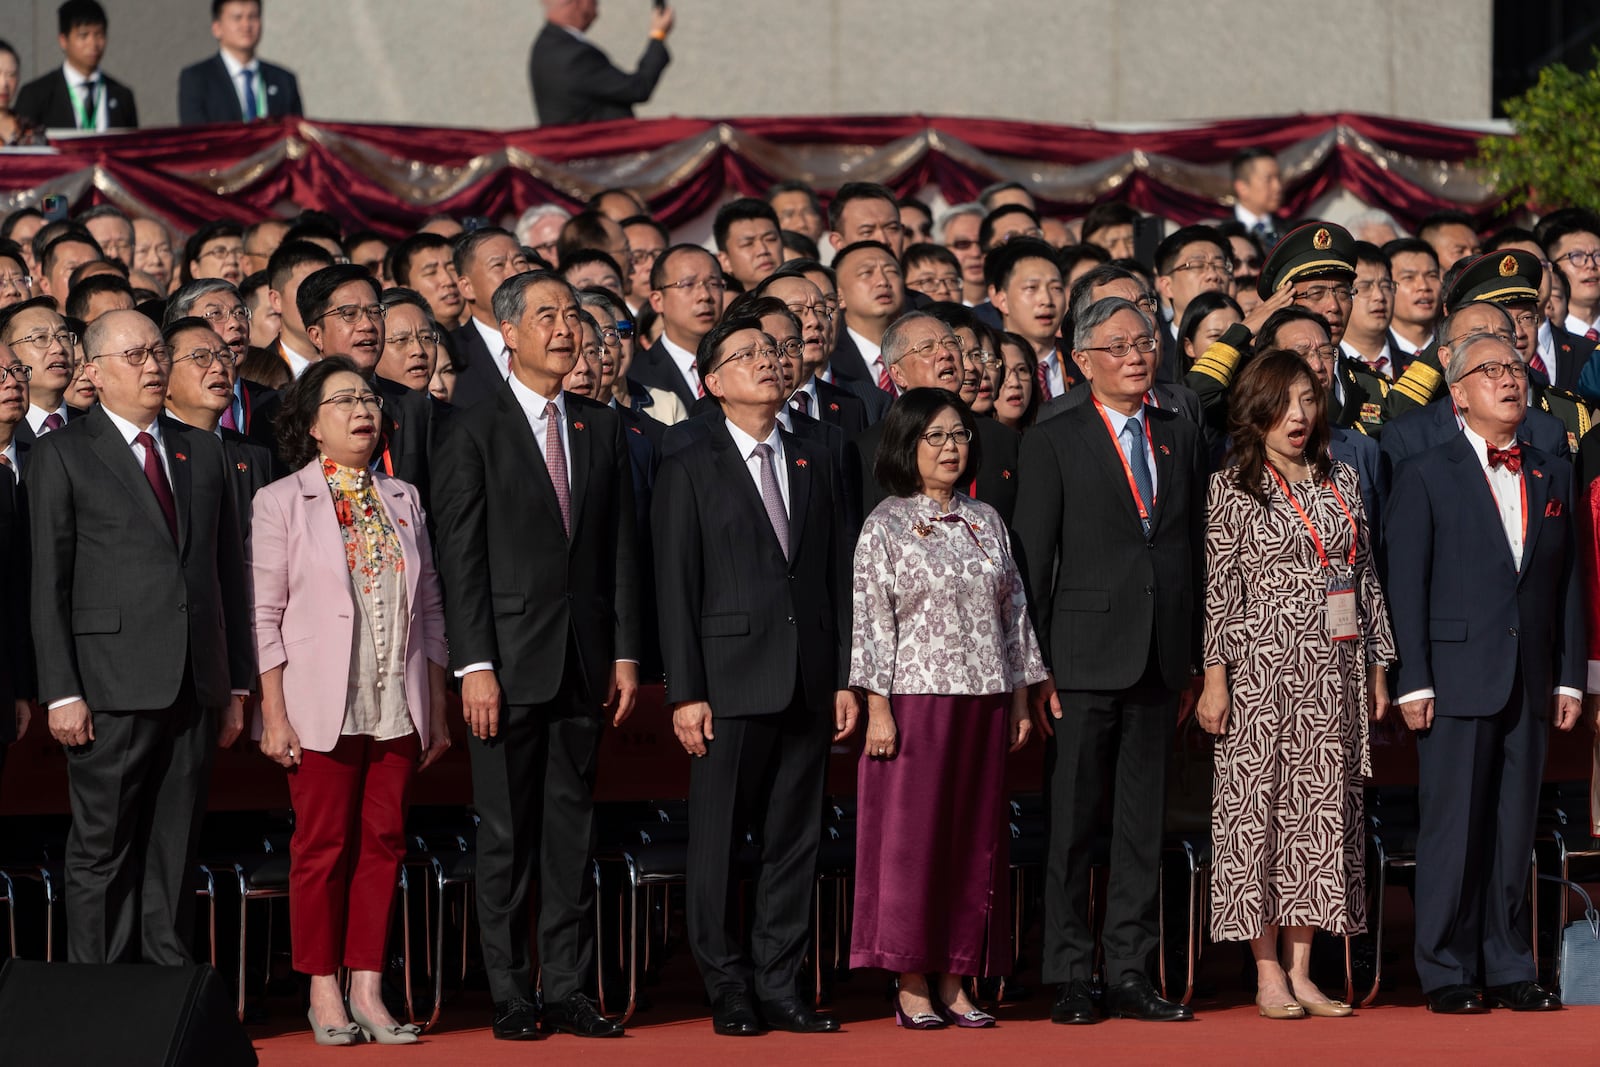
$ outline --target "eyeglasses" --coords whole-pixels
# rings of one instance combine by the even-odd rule
[[[1342,297],[1347,300],[1353,298],[1354,290],[1347,286],[1325,285],[1318,285],[1309,288],[1299,293],[1290,295],[1292,302],[1298,304],[1303,303],[1318,304],[1331,296],[1336,300]]]
[[[385,318],[387,310],[382,304],[361,305],[357,304],[349,304],[330,309],[312,321],[319,321],[330,316],[336,316],[345,324],[353,324],[364,315],[376,324]]]
[[[920,277],[915,279],[908,279],[906,284],[910,288],[918,290],[933,290],[947,293],[960,291],[961,282],[958,278],[940,277]]]
[[[1565,261],[1574,267],[1593,266],[1600,264],[1600,248],[1584,250],[1574,250],[1555,258],[1561,261]]]
[[[1512,314],[1513,321],[1516,326],[1528,329],[1534,329],[1540,321],[1541,316],[1535,312],[1526,310]]]
[[[0,288],[13,287],[24,290],[31,288],[31,278],[26,274],[9,273],[0,275]]]
[[[638,249],[631,251],[630,262],[636,268],[648,265],[653,265],[665,249]]]
[[[1355,282],[1351,289],[1355,296],[1364,296],[1375,290],[1385,295],[1393,295],[1397,290],[1397,286],[1394,282],[1387,280],[1368,280]]]
[[[1464,372],[1459,380],[1477,373],[1481,373],[1487,378],[1492,381],[1500,379],[1509,372],[1514,379],[1526,379],[1528,375],[1528,369],[1526,365],[1520,362],[1486,362]]]
[[[1029,383],[1033,382],[1033,376],[1030,372],[1026,364],[1017,364],[1006,373],[1003,380],[1008,382]]]
[[[69,350],[75,346],[78,340],[78,335],[71,331],[63,329],[52,332],[41,332],[13,340],[12,345],[26,345],[35,350],[41,352],[47,351],[51,346],[52,342],[58,343],[62,349]]]
[[[381,411],[383,404],[383,398],[377,394],[342,394],[323,400],[319,406],[332,406],[341,414],[352,414],[356,411],[358,406],[375,414]]]
[[[414,341],[425,346],[430,346],[438,343],[442,337],[440,332],[428,329],[421,329],[413,332],[397,334],[386,338],[386,344],[398,347],[407,347]]]
[[[615,329],[608,329],[604,328],[599,331],[599,337],[602,345],[608,348],[614,348],[619,347],[621,339],[621,335],[619,331]]]
[[[990,370],[1003,367],[1003,360],[995,353],[981,349],[975,349],[968,353],[968,357],[976,361],[983,367]]]
[[[934,358],[940,350],[959,359],[963,358],[963,351],[958,341],[952,337],[944,339],[932,339],[905,351],[901,358],[912,358],[925,359]]]
[[[600,359],[601,349],[599,345],[584,345],[579,347],[578,351],[580,356],[586,360],[598,363]]]
[[[24,384],[30,381],[33,374],[32,368],[19,362],[8,366],[0,366],[0,385],[4,382],[7,375]]]
[[[200,313],[200,317],[213,324],[219,323],[225,319],[230,319],[241,324],[249,324],[252,314],[247,306],[241,304],[230,308],[215,307]]]
[[[199,258],[204,259],[211,258],[222,262],[239,260],[245,254],[242,247],[235,248],[214,248],[201,251]]]
[[[1231,260],[1224,258],[1213,258],[1201,260],[1192,260],[1176,265],[1171,268],[1170,274],[1191,271],[1209,271],[1215,273],[1231,275],[1235,265]]]
[[[1155,297],[1148,293],[1146,293],[1132,302],[1138,307],[1149,314],[1153,314],[1158,310],[1159,304]]]
[[[730,363],[737,363],[743,366],[750,366],[757,360],[776,363],[778,358],[778,352],[775,348],[761,345],[756,345],[730,354],[715,365],[707,373],[715,373],[722,367]]]
[[[953,442],[960,446],[969,445],[973,435],[971,430],[964,428],[949,431],[943,430],[932,430],[921,435],[921,439],[935,449],[942,449],[947,442]]]
[[[665,292],[669,290],[678,290],[688,292],[703,288],[711,295],[719,294],[726,289],[726,283],[723,279],[715,277],[709,277],[704,279],[687,278],[657,287],[657,291]]]
[[[234,363],[235,358],[231,350],[225,348],[214,350],[202,347],[194,350],[182,356],[172,358],[173,363],[185,360],[192,360],[200,369],[209,369],[214,362],[226,367],[230,366]]]
[[[172,346],[162,343],[148,345],[132,348],[118,352],[102,352],[88,357],[90,361],[110,356],[119,356],[131,366],[142,367],[152,356],[159,366],[170,367],[172,360]]]
[[[1340,350],[1337,346],[1331,344],[1327,345],[1292,349],[1304,359],[1318,358],[1326,362],[1331,362],[1336,360],[1340,354]]]
[[[777,343],[777,351],[781,357],[796,358],[802,353],[804,346],[803,340],[796,338],[792,338]]]
[[[811,314],[821,321],[830,321],[834,314],[833,309],[824,303],[810,304],[795,303],[787,305],[789,311],[799,319],[803,319],[807,314]]]
[[[1154,338],[1147,335],[1138,338],[1133,341],[1118,341],[1106,346],[1086,347],[1081,351],[1099,351],[1106,352],[1119,359],[1127,356],[1135,349],[1142,353],[1150,353],[1158,347],[1158,341]]]

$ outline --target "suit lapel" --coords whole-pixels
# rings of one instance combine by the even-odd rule
[[[517,400],[508,383],[501,382],[496,399],[499,404],[503,436],[518,460],[513,468],[529,472],[528,483],[547,508],[557,524],[561,523],[561,515],[552,480],[526,414]],[[520,484],[513,488],[519,491],[523,488]]]
[[[573,403],[573,396],[566,393],[565,400],[567,411],[567,464],[569,480],[571,523],[575,534],[589,480],[591,456],[595,448],[592,438],[595,432],[584,419],[581,406]]]
[[[789,509],[789,537],[790,541],[788,557],[791,564],[799,555],[802,537],[805,526],[804,518],[808,506],[811,481],[808,458],[802,450],[800,441],[793,435],[781,433],[786,454],[790,504]]]
[[[166,519],[151,487],[133,454],[131,448],[102,409],[96,408],[90,417],[92,421],[93,449],[123,488],[135,501],[136,505],[159,530],[167,534]]]
[[[309,542],[316,547],[314,556],[328,573],[329,582],[336,573],[345,580],[349,580],[346,549],[331,494],[324,476],[320,459],[314,459],[294,475],[304,500]]]
[[[1495,557],[1515,575],[1517,567],[1504,533],[1496,499],[1471,444],[1462,433],[1449,443],[1449,456],[1458,471],[1459,497],[1468,507],[1477,510],[1492,533],[1491,539],[1497,546]],[[1525,544],[1523,558],[1527,558],[1527,548]]]
[[[1526,528],[1519,579],[1526,575],[1543,525],[1546,508],[1551,496],[1550,475],[1542,456],[1535,459],[1535,454],[1524,450],[1524,462],[1522,470],[1523,484],[1526,490],[1524,519]]]
[[[187,433],[183,426],[174,420],[164,418],[159,421],[162,439],[167,455],[167,466],[171,473],[170,481],[175,502],[180,552],[187,548],[190,538],[189,531],[192,495],[192,470],[188,456]]]
[[[1154,415],[1147,409],[1144,413],[1151,435],[1155,467],[1155,499],[1150,509],[1152,534],[1156,529],[1162,515],[1164,502],[1169,494],[1165,491],[1174,485],[1174,451],[1175,439],[1168,419],[1159,415]]]
[[[781,550],[767,514],[764,502],[751,479],[745,460],[740,454],[723,420],[719,418],[712,421],[710,432],[714,460],[720,480],[731,487],[735,497],[743,500],[756,528],[765,530],[772,546]]]
[[[1083,444],[1083,455],[1090,458],[1105,480],[1113,498],[1119,501],[1118,507],[1143,535],[1142,528],[1126,473],[1123,469],[1120,445],[1111,438],[1098,411],[1091,400],[1073,409],[1061,418],[1070,418],[1075,425]],[[1154,517],[1152,513],[1152,531]]]

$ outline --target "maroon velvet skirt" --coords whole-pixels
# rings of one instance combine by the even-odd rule
[[[850,966],[883,968],[896,973],[1008,974],[1013,960],[1009,900],[1009,832],[1003,804],[1009,694],[979,696],[896,695],[891,698],[900,751],[889,761],[861,756],[858,775],[857,859]]]

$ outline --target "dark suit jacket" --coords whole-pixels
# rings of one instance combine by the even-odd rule
[[[39,440],[32,449],[26,481],[33,543],[32,618],[37,654],[39,699],[43,704],[79,693],[94,711],[164,710],[176,703],[187,667],[201,707],[223,708],[233,691],[255,687],[254,643],[241,533],[220,443],[215,436],[162,416],[160,427],[169,463],[180,538],[175,546],[154,494],[131,450],[102,407]]]
[[[9,711],[17,699],[33,699],[36,695],[33,634],[29,613],[30,574],[27,492],[12,470],[0,467],[0,561],[4,561],[0,568],[0,745],[16,740],[16,719]],[[19,461],[26,446],[18,443]]]
[[[670,57],[664,44],[651,38],[640,58],[636,72],[628,74],[615,67],[598,47],[580,40],[564,28],[547,22],[534,42],[530,59],[530,80],[539,122],[545,126],[633,118],[633,106],[648,101]]]
[[[1585,689],[1586,671],[1584,625],[1573,478],[1570,463],[1524,444],[1523,468],[1527,499],[1527,534],[1520,571],[1515,567],[1486,478],[1468,439],[1459,432],[1452,440],[1407,459],[1398,467],[1385,521],[1389,572],[1386,589],[1399,659],[1398,696],[1429,687],[1436,692],[1436,715],[1483,718],[1506,707],[1519,669],[1528,707],[1547,710],[1555,686]]]
[[[790,497],[790,553],[786,560],[757,490],[722,418],[714,416],[678,424],[688,442],[662,462],[652,522],[657,566],[657,594],[668,703],[708,700],[717,718],[778,714],[790,706],[798,683],[806,706],[821,714],[846,681],[849,656],[849,550],[837,525],[837,487],[830,458],[822,447],[781,431]]]
[[[960,491],[995,508],[1007,525],[1011,524],[1018,497],[1018,454],[1021,435],[989,417],[977,417],[980,458],[976,478],[958,487]],[[858,523],[889,495],[877,481],[874,471],[883,432],[883,422],[876,422],[844,445],[844,466],[854,472],[860,497],[858,508],[853,514]]]
[[[242,533],[247,539],[251,529],[252,503],[255,493],[278,477],[276,459],[271,452],[238,432],[224,428],[220,431],[227,473],[235,499],[236,511],[240,521]]]
[[[504,380],[497,367],[498,353],[490,353],[476,325],[469,321],[452,331],[458,359],[465,361],[465,366],[459,370],[451,402],[453,408],[462,409],[469,408],[496,395]]]
[[[1139,683],[1154,655],[1162,683],[1171,691],[1188,687],[1191,667],[1200,663],[1200,630],[1203,604],[1206,467],[1198,426],[1170,411],[1145,408],[1155,455],[1156,497],[1149,536],[1142,530],[1118,449],[1094,405],[1084,404],[1030,430],[1022,441],[1021,474],[1013,530],[1036,634],[1058,689],[1120,691]]]
[[[1392,482],[1401,461],[1444,443],[1461,434],[1453,405],[1447,397],[1420,408],[1408,411],[1384,425],[1381,448],[1386,477]],[[1529,408],[1526,417],[1517,430],[1518,441],[1531,444],[1547,455],[1567,460],[1571,458],[1565,426],[1558,418],[1537,408]]]
[[[633,482],[622,419],[609,408],[567,392],[571,536],[563,529],[558,501],[537,442],[509,384],[503,382],[492,400],[453,416],[438,445],[438,466],[450,474],[435,487],[434,521],[452,670],[480,662],[493,662],[507,704],[530,705],[549,702],[568,681],[596,705],[604,700],[615,660],[640,660]],[[568,642],[575,646],[582,677],[566,680]]]
[[[852,438],[864,430],[871,421],[866,403],[851,391],[829,382],[816,378],[815,385],[819,409],[808,413],[813,417],[838,428],[846,439]],[[883,410],[888,410],[885,402]]]
[[[26,84],[18,91],[13,108],[15,114],[35,126],[43,128],[77,128],[78,120],[73,101],[73,92],[59,66]],[[134,128],[138,126],[137,110],[133,92],[126,86],[100,71],[102,90],[107,94],[107,120],[109,128]]]
[[[1201,412],[1200,401],[1193,389],[1179,383],[1157,382],[1152,389],[1159,407],[1176,412],[1195,424],[1200,426]],[[1042,422],[1055,417],[1088,401],[1092,392],[1087,381],[1074,386],[1061,396],[1052,399],[1043,405],[1039,410],[1036,422]]]
[[[838,331],[835,348],[829,360],[829,365],[834,385],[852,393],[864,404],[868,424],[879,422],[886,414],[893,398],[878,386],[877,378],[869,370],[859,349],[841,322]]]
[[[179,124],[184,126],[211,123],[237,123],[246,121],[235,85],[219,53],[181,70],[178,88]],[[285,68],[261,60],[259,67],[268,117],[302,116],[303,108],[295,75]]]
[[[1388,466],[1384,462],[1378,441],[1355,430],[1330,425],[1329,453],[1335,461],[1344,463],[1356,471],[1369,533],[1369,542],[1376,553],[1381,551],[1381,518],[1389,490],[1390,474]]]
[[[375,375],[372,383],[384,402],[384,421],[388,431],[378,456],[380,467],[387,474],[410,484],[417,490],[425,511],[431,515],[431,457],[439,431],[451,409],[425,391],[413,389]]]
[[[630,382],[654,388],[668,390],[676,394],[683,403],[686,412],[693,408],[699,398],[689,386],[662,342],[659,338],[654,344],[641,352],[637,352],[629,371]]]
[[[25,418],[17,424],[14,433],[14,439],[19,443],[19,449],[24,445],[31,445],[37,441],[38,437]],[[66,405],[66,417],[69,424],[89,413],[81,409]]]

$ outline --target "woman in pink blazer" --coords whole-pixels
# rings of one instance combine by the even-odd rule
[[[412,775],[438,759],[449,745],[445,716],[445,649],[442,603],[423,514],[414,487],[370,469],[381,434],[381,400],[348,359],[334,356],[310,367],[286,392],[277,425],[282,458],[296,473],[261,489],[254,499],[251,540],[255,634],[261,673],[260,747],[287,770],[296,823],[290,849],[291,938],[294,967],[311,976],[309,1020],[318,1044],[416,1042],[417,1028],[395,1024],[380,995],[386,936],[403,855],[406,794]],[[341,965],[352,971],[348,1013],[336,975]]]

